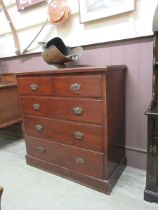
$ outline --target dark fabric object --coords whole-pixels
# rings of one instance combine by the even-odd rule
[[[67,56],[68,55],[70,50],[69,51],[69,47],[67,47],[64,43],[61,38],[57,37],[54,38],[47,42],[45,47],[46,47],[47,50],[50,46],[55,46],[63,55]]]

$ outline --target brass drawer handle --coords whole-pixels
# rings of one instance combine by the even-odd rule
[[[46,151],[47,150],[43,147],[39,146],[37,148],[37,152],[40,153],[45,153]]]
[[[78,140],[83,140],[84,134],[83,133],[79,131],[75,131],[74,133],[74,137]]]
[[[31,84],[30,87],[32,91],[36,91],[38,89],[38,85],[36,84]]]
[[[83,164],[81,165],[85,164],[85,159],[84,159],[80,157],[76,157],[76,163],[79,164]]]
[[[32,105],[33,107],[34,112],[35,111],[39,111],[40,109],[40,104],[34,104]]]
[[[80,107],[74,107],[73,109],[73,113],[76,115],[81,115],[83,113],[83,109]]]
[[[81,85],[78,83],[74,83],[70,85],[70,89],[71,91],[75,91],[80,90]]]
[[[149,148],[150,153],[154,154],[155,156],[157,154],[158,150],[157,151],[157,146],[155,145],[150,145]]]
[[[35,124],[36,131],[41,132],[44,128],[45,127],[39,124],[37,124],[36,126]]]

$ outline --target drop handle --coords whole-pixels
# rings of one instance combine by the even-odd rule
[[[37,152],[40,153],[45,153],[46,151],[46,149],[44,147],[40,146],[37,147]]]
[[[36,104],[36,103],[32,105],[34,111],[39,111],[40,109],[40,104]]]
[[[38,85],[36,84],[31,84],[30,87],[32,91],[36,91],[38,89]]]
[[[74,83],[70,85],[70,90],[72,91],[76,91],[80,90],[81,85],[78,83]]]
[[[150,145],[149,148],[149,152],[155,155],[157,154],[158,150],[156,145]]]
[[[82,132],[78,131],[74,131],[74,135],[73,133],[74,138],[76,138],[76,139],[81,141],[82,139],[83,141],[84,135]]]
[[[77,115],[82,115],[83,111],[84,110],[80,107],[75,107],[72,109],[74,114]]]
[[[34,126],[36,127],[35,128],[37,132],[39,132],[43,131],[44,128],[45,127],[39,124],[38,124]]]
[[[85,159],[84,159],[80,157],[76,157],[76,161],[75,159],[76,163],[77,164],[81,164],[81,165],[85,164]]]

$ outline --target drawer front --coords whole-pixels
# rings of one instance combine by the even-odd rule
[[[92,97],[100,97],[102,96],[101,83],[101,75],[87,75],[83,76],[68,76],[54,77],[53,80],[54,92],[56,96],[73,96]]]
[[[96,123],[102,123],[103,121],[102,106],[102,100],[98,100],[78,99],[74,99],[66,98],[68,99],[59,98],[39,97],[21,97],[21,102],[23,113],[32,115],[37,116],[41,116],[51,118],[65,119],[78,121],[82,121]]]
[[[66,145],[58,144],[60,143],[51,142],[43,140],[30,137],[26,137],[26,144],[28,155],[59,165],[78,172],[84,174],[98,178],[103,179],[103,154],[98,153],[87,150],[82,149]]]
[[[25,132],[27,135],[45,139],[62,143],[72,145],[89,149],[102,152],[103,150],[103,140],[102,138],[103,134],[102,127],[100,126],[83,124],[79,123],[73,123],[68,121],[54,120],[44,118],[32,117],[25,116],[24,119],[24,124]]]
[[[22,78],[18,79],[18,90],[21,95],[52,95],[53,93],[53,89],[52,78],[50,77],[33,77],[29,78]]]

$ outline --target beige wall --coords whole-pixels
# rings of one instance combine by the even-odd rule
[[[153,37],[148,37],[146,38],[142,38],[130,40],[114,42],[110,43],[98,44],[84,47],[84,53],[82,58],[78,62],[73,64],[82,64],[97,66],[114,65],[123,64],[127,65],[128,70],[126,76],[126,147],[127,161],[128,165],[137,167],[145,169],[146,165],[147,134],[147,118],[144,114],[151,100],[152,76],[153,48]],[[11,58],[1,60],[1,65],[0,72],[24,72],[42,70],[47,70],[51,67],[46,64],[43,60],[40,54],[34,54],[32,55],[22,56]]]
[[[145,36],[152,34],[152,20],[154,12],[158,0],[135,0],[136,4],[135,12],[133,11],[126,13],[82,24],[80,23],[79,12],[78,0],[66,0],[69,6],[71,11],[71,16],[67,23],[63,25],[59,26],[55,26],[49,23],[45,28],[29,50],[28,53],[36,52],[40,52],[42,50],[37,43],[40,41],[47,41],[55,36],[59,36],[64,39],[65,43],[70,46],[85,45],[97,43],[107,42],[116,40],[120,40],[129,38]],[[4,0],[5,4],[7,5],[8,11],[18,32],[18,36],[20,41],[21,51],[30,43],[37,33],[48,16],[47,15],[47,4],[40,5],[28,10],[19,12],[17,10],[16,4],[16,0]],[[1,26],[0,29],[0,57],[15,56],[15,49],[12,35],[8,24],[4,15],[2,11],[0,11]]]

